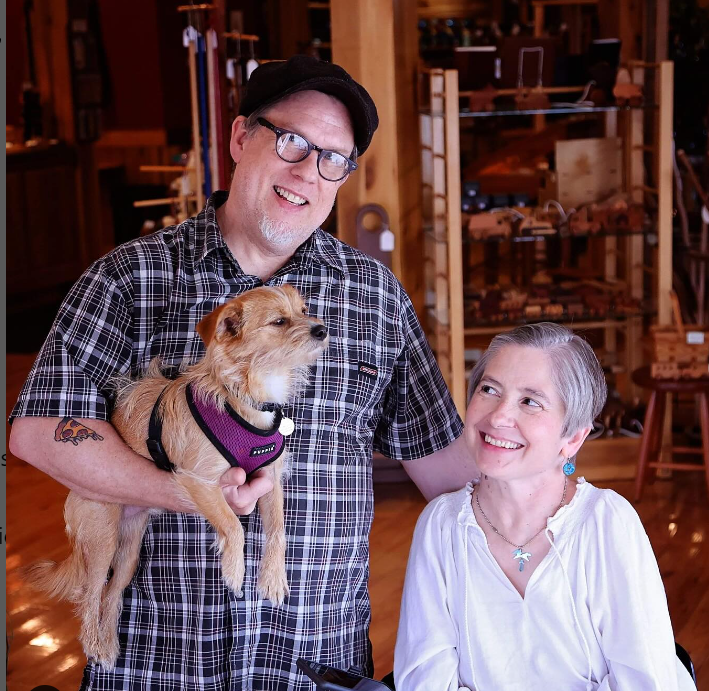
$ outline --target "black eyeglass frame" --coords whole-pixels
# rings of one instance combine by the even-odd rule
[[[318,153],[317,166],[319,175],[324,179],[331,182],[338,182],[344,179],[358,168],[358,164],[348,157],[337,151],[324,149],[312,143],[302,135],[296,132],[275,126],[270,122],[263,118],[257,118],[257,123],[262,126],[272,131],[276,134],[275,150],[280,159],[290,163],[297,163],[306,159],[314,149]],[[278,151],[278,142],[281,136],[291,134],[300,138],[306,143],[308,147],[307,151],[303,157],[297,161],[289,161],[283,158]],[[320,169],[320,161],[325,154],[335,154],[344,158],[347,163],[347,171],[339,178],[335,180],[331,180],[323,175]]]

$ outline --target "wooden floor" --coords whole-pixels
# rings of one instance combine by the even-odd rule
[[[39,558],[62,558],[68,551],[63,529],[62,508],[66,492],[64,488],[23,462],[9,456],[7,467],[7,623],[10,645],[7,687],[10,691],[28,691],[41,684],[49,684],[61,691],[78,689],[85,658],[76,640],[78,627],[68,604],[50,601],[27,589],[18,578],[17,569]],[[683,472],[671,480],[657,481],[646,490],[642,503],[637,508],[654,547],[665,583],[676,638],[690,653],[696,666],[700,691],[709,691],[709,503],[701,476]],[[380,484],[375,491],[375,518],[371,540],[372,559],[370,588],[373,614],[371,636],[377,673],[380,677],[391,671],[400,597],[409,545],[416,519],[425,504],[415,488],[408,484]],[[7,390],[8,412],[13,404],[32,361],[30,356],[8,355],[7,360]],[[605,485],[628,497],[632,490],[630,479]]]

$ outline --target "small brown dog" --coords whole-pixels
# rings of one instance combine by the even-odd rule
[[[175,484],[214,528],[225,583],[239,594],[244,578],[244,536],[241,523],[224,498],[218,479],[235,462],[244,467],[259,467],[273,458],[274,490],[259,499],[258,505],[267,538],[258,578],[259,595],[280,604],[289,592],[286,576],[282,476],[284,470],[283,437],[292,431],[292,421],[281,417],[280,406],[291,400],[306,382],[310,367],[327,346],[328,333],[321,321],[307,316],[305,305],[296,288],[288,286],[255,288],[212,311],[196,327],[207,348],[205,357],[170,381],[161,374],[158,362],[152,361],[145,377],[120,385],[111,421],[127,444],[141,456],[168,459],[173,464]],[[143,535],[152,509],[128,515],[121,505],[88,500],[71,491],[65,505],[66,530],[74,551],[60,565],[46,560],[28,567],[25,576],[31,584],[55,597],[75,602],[82,622],[80,640],[88,657],[111,669],[119,653],[117,627],[122,605],[122,593],[136,570]],[[229,438],[231,423],[239,426]],[[106,584],[110,568],[114,573]]]

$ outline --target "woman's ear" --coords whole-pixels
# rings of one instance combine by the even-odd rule
[[[579,430],[565,441],[564,445],[562,446],[561,453],[564,458],[570,458],[576,455],[592,428],[590,427],[586,427]]]

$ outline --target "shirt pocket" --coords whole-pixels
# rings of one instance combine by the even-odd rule
[[[386,358],[376,354],[373,344],[350,344],[347,339],[333,337],[327,352],[318,362],[316,388],[320,388],[320,397],[323,403],[329,410],[329,415],[336,423],[357,428],[369,424],[379,417],[385,391],[391,376],[391,365],[387,364]]]

